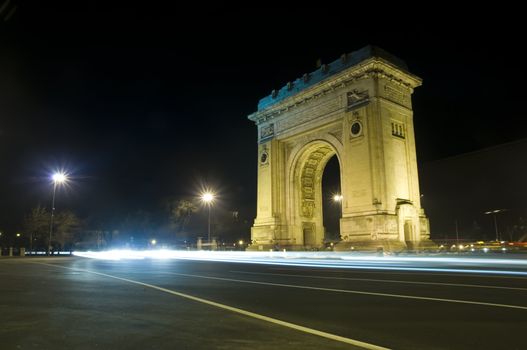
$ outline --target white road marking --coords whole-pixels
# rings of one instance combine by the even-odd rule
[[[358,271],[353,271],[353,273],[364,274],[369,274],[408,275],[408,274],[415,275],[421,275],[430,276],[430,272],[432,272],[434,276],[447,276],[460,277],[461,270],[457,273],[447,273],[436,271],[430,271],[426,273],[422,272],[414,271],[407,272],[406,270],[402,269],[399,270],[395,269],[391,269],[394,270],[390,272],[374,271],[368,271],[364,270]],[[481,278],[509,279],[516,279],[527,280],[527,277],[513,276],[499,276],[497,275],[483,274],[463,273],[462,277]],[[297,269],[286,268],[280,267],[278,268],[270,267],[269,270],[288,271],[297,271]],[[337,268],[333,268],[333,272],[350,272],[343,269]],[[320,267],[315,270],[320,271]],[[333,267],[327,267],[328,270]],[[395,272],[400,271],[402,272]]]
[[[233,282],[254,284],[275,286],[282,287],[303,289],[316,290],[332,292],[378,296],[398,298],[421,300],[445,302],[454,303],[498,307],[516,309],[527,310],[526,306],[482,302],[463,300],[438,298],[395,294],[371,292],[328,288],[308,286],[275,283],[244,280],[225,278],[177,273],[169,272],[170,274],[182,276],[199,278],[219,280],[229,281]]]
[[[257,319],[282,326],[306,333],[349,344],[366,349],[377,350],[390,350],[387,348],[353,339],[340,336],[295,324],[266,316],[241,309],[183,293],[157,286],[129,279],[89,270],[74,268],[51,264],[41,263],[35,263],[38,264],[94,274],[139,285],[157,290],[184,298],[212,306],[240,314]]]
[[[514,290],[527,291],[527,288],[515,287],[492,286],[488,285],[462,284],[451,283],[435,282],[413,281],[396,280],[374,279],[360,278],[340,277],[318,276],[311,275],[293,274],[267,273],[263,273],[233,270],[229,272],[245,274],[266,275],[292,277],[312,278],[317,279],[331,279],[340,280],[361,281],[404,284],[414,284],[431,285],[446,286],[465,287],[491,289],[497,289]]]

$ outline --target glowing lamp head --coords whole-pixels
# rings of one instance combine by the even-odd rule
[[[157,240],[156,239],[152,239],[151,242],[152,245],[156,245],[157,244]]]
[[[67,176],[63,173],[55,173],[52,177],[53,180],[55,184],[59,183],[63,183],[67,181]]]
[[[336,202],[341,202],[343,198],[342,195],[337,194],[333,196],[333,200]]]
[[[203,202],[207,203],[211,203],[214,199],[214,194],[210,192],[205,192],[207,193],[202,194],[201,198]]]

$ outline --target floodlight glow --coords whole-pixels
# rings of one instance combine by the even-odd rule
[[[214,194],[210,192],[206,192],[202,194],[201,199],[206,203],[211,203],[214,199]]]
[[[145,258],[142,253],[143,252],[138,251],[128,250],[110,250],[112,251],[94,252],[89,251],[87,252],[73,252],[73,255],[81,257],[97,259],[106,260],[119,260],[123,259],[140,260]]]
[[[152,239],[151,242],[152,245],[156,245],[157,241],[154,239]]]
[[[343,198],[343,196],[339,194],[335,194],[333,197],[333,200],[336,202],[341,202]]]
[[[57,184],[58,183],[63,183],[67,181],[67,175],[63,173],[54,173],[52,177],[53,181]]]

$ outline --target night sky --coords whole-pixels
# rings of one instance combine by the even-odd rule
[[[371,25],[354,23],[346,10],[321,13],[318,7],[304,10],[266,7],[246,9],[218,4],[185,8],[142,5],[137,7],[83,6],[28,3],[19,1],[14,16],[0,24],[0,229],[17,230],[24,214],[39,203],[49,206],[51,191],[49,176],[54,169],[64,169],[73,176],[71,186],[57,197],[57,209],[69,208],[82,216],[109,223],[140,209],[151,212],[160,212],[164,198],[195,196],[203,185],[217,189],[225,208],[238,211],[251,220],[255,217],[257,142],[256,126],[246,116],[256,110],[258,100],[307,72],[315,70],[317,60],[327,63],[369,44],[377,45],[407,62],[411,72],[423,78],[423,85],[413,94],[418,161],[423,163],[527,137],[527,120],[523,107],[525,74],[517,48],[523,41],[520,31],[512,25],[433,28],[418,24],[404,31],[394,31],[393,26],[373,32]]]

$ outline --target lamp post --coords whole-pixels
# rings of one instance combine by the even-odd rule
[[[499,236],[496,214],[506,211],[508,209],[495,209],[497,210],[493,210],[485,212],[486,215],[493,214],[494,220],[495,232],[496,236],[496,240],[497,242],[500,241]]]
[[[340,209],[339,218],[342,217],[342,204],[343,198],[342,194],[338,194],[338,193],[333,195],[333,199],[334,203],[338,204]],[[338,237],[334,237],[339,239],[341,239],[341,237],[340,228],[338,231]],[[331,247],[333,247],[333,242],[331,242]]]
[[[211,243],[211,207],[215,197],[213,193],[211,192],[206,192],[202,194],[201,199],[208,207],[208,240],[209,246]]]
[[[53,191],[52,202],[51,213],[50,226],[48,244],[47,255],[50,255],[51,251],[51,243],[53,228],[54,213],[55,207],[55,198],[56,190],[57,186],[66,182],[67,178],[66,174],[62,173],[56,173],[52,176],[53,184]]]

